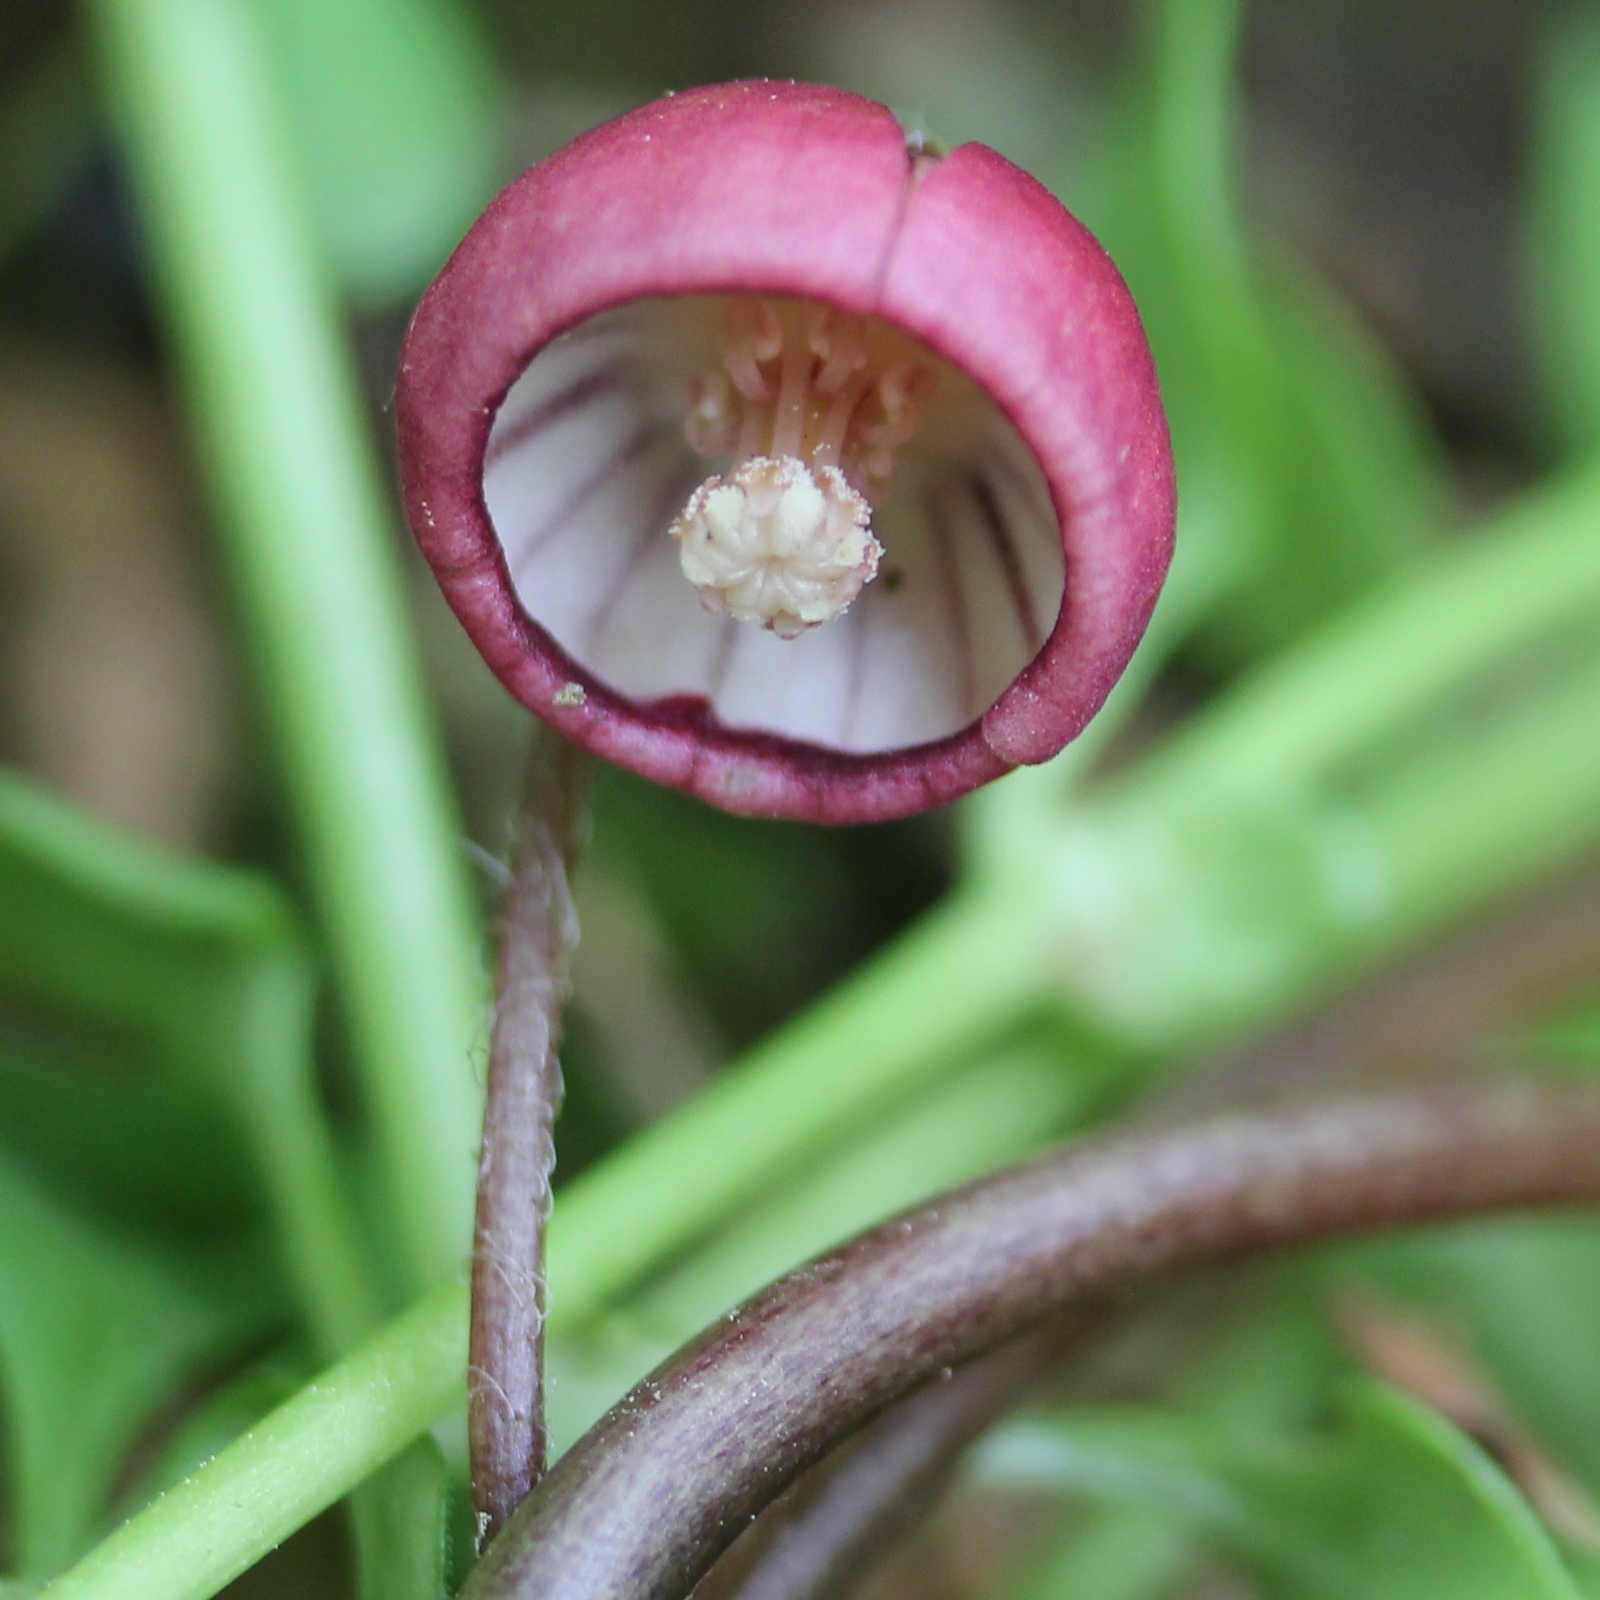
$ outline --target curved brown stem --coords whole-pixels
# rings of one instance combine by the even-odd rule
[[[1053,1327],[1018,1340],[957,1372],[949,1372],[886,1411],[793,1484],[733,1545],[694,1591],[694,1600],[824,1600],[850,1592],[880,1554],[911,1528],[942,1491],[968,1446],[1011,1407],[1067,1343],[1067,1330]]]
[[[547,1453],[543,1419],[544,1233],[550,1207],[554,1154],[553,1127],[562,1091],[557,1045],[576,924],[567,877],[586,813],[585,756],[542,729],[536,736],[517,825],[512,868],[499,919],[495,1011],[491,1041],[472,1268],[469,1386],[469,1443],[473,1500],[480,1549],[503,1525],[543,1473]]]
[[[1321,1105],[1220,1116],[1195,1125],[1090,1140],[952,1192],[877,1228],[780,1280],[680,1351],[612,1410],[556,1467],[485,1556],[463,1590],[464,1600],[680,1600],[751,1518],[805,1468],[891,1403],[949,1367],[974,1359],[1056,1311],[1160,1273],[1350,1231],[1518,1206],[1600,1199],[1600,1086],[1521,1080],[1352,1097]]]

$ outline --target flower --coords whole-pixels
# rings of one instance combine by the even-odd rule
[[[1130,294],[1099,244],[1037,182],[981,144],[937,156],[909,141],[884,107],[832,88],[747,81],[669,96],[589,133],[513,182],[478,221],[421,302],[405,342],[396,397],[403,480],[409,520],[447,598],[493,670],[519,700],[589,751],[735,812],[848,823],[911,814],[1058,752],[1099,708],[1142,634],[1169,560],[1175,507],[1171,452],[1152,361]]]

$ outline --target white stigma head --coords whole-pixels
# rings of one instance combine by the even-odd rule
[[[760,456],[746,460],[724,476],[707,478],[692,496],[670,531],[679,542],[681,568],[707,608],[762,625],[788,640],[843,613],[876,572],[883,548],[869,531],[871,512],[866,499],[832,466],[809,468],[797,458]]]

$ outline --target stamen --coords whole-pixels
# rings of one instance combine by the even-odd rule
[[[684,424],[685,438],[693,450],[702,455],[720,455],[732,450],[738,438],[741,424],[741,411],[733,384],[725,371],[712,368],[690,380],[689,405]]]
[[[811,373],[812,357],[809,350],[796,342],[792,342],[784,349],[781,382],[773,420],[771,455],[780,458],[798,458],[802,450],[806,418],[808,381]]]
[[[873,448],[893,449],[913,438],[920,427],[924,409],[933,386],[933,374],[923,367],[903,362],[890,367],[878,381],[874,394],[878,416],[876,420],[864,418],[857,429],[863,444]]]
[[[825,307],[813,323],[809,343],[812,352],[823,361],[814,383],[815,392],[831,398],[840,393],[851,376],[867,364],[868,351],[861,319],[843,315]]]
[[[730,302],[723,358],[727,372],[740,393],[748,400],[758,403],[772,398],[773,387],[760,370],[760,364],[776,357],[781,351],[784,341],[782,324],[775,311],[767,302],[736,298]]]
[[[825,416],[818,441],[813,452],[813,459],[820,464],[840,466],[844,441],[857,407],[868,386],[868,379],[859,372],[850,377],[844,387],[833,400]]]

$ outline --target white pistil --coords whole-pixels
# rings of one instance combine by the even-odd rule
[[[870,507],[836,467],[822,466],[814,472],[794,458],[755,457],[723,476],[710,478],[697,489],[670,530],[680,544],[680,565],[708,609],[760,624],[788,640],[841,614],[876,572],[883,549],[869,531]]]
[[[870,532],[871,507],[886,498],[892,478],[894,451],[917,433],[935,374],[920,363],[900,361],[874,369],[867,321],[826,307],[780,309],[765,300],[736,298],[729,303],[720,364],[691,382],[683,432],[692,449],[706,456],[732,455],[734,465],[723,475],[710,477],[696,490],[670,531],[680,543],[680,565],[708,608],[765,626],[788,639],[841,614],[876,572],[883,549]]]

